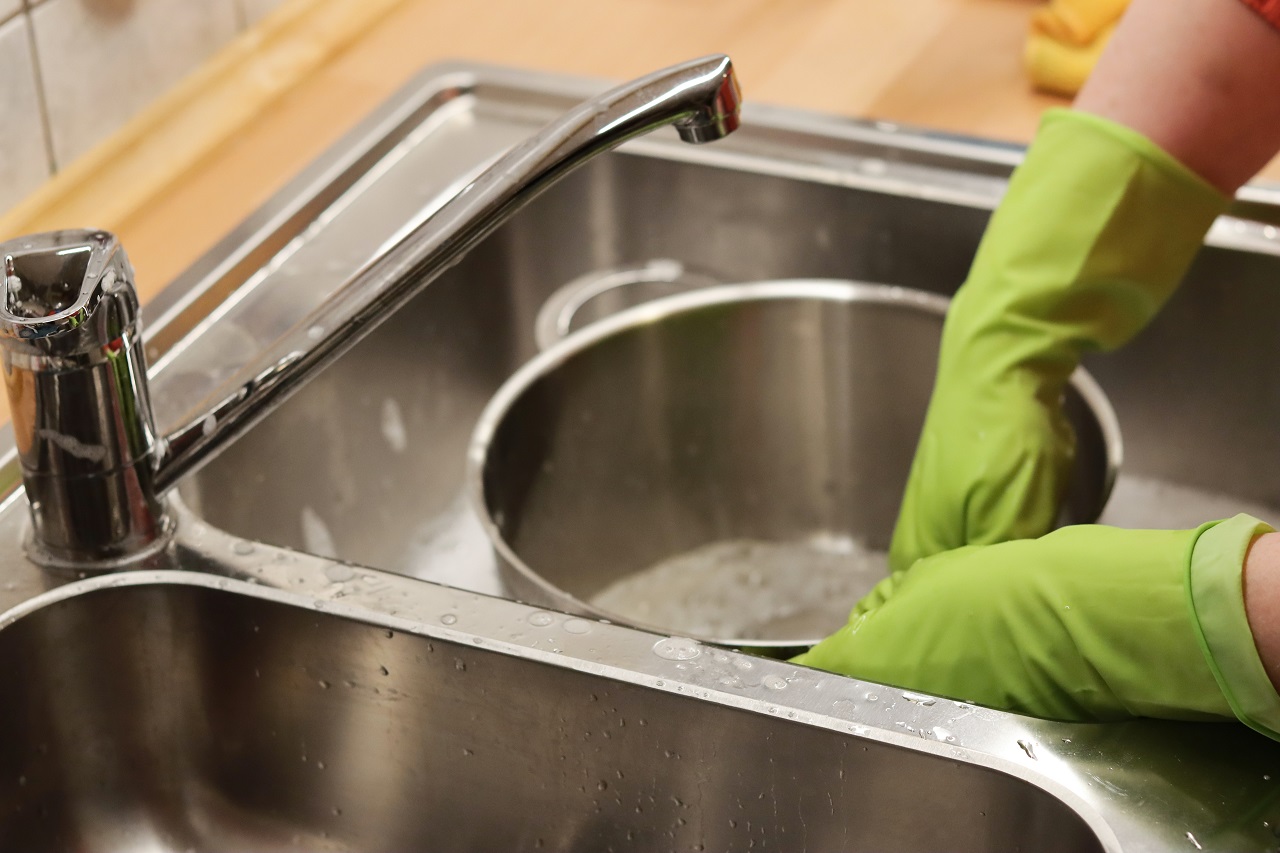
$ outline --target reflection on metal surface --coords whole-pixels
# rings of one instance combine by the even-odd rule
[[[799,280],[713,287],[653,301],[594,324],[539,355],[506,381],[480,419],[469,451],[471,488],[516,594],[530,601],[736,645],[798,652],[840,627],[852,604],[881,579],[843,563],[842,582],[823,592],[822,551],[799,544],[841,539],[886,552],[932,389],[946,299],[919,291],[843,281]],[[766,557],[743,568],[769,572],[752,595],[719,592],[739,610],[736,620],[714,619],[751,633],[719,634],[701,626],[714,608],[657,609],[678,621],[637,620],[633,609],[608,611],[591,600],[618,580],[709,546],[745,541],[791,545],[787,560]],[[1066,400],[1078,444],[1063,521],[1084,524],[1097,520],[1115,476],[1122,449],[1114,414],[1094,382],[1081,370],[1069,386]],[[799,592],[806,583],[836,600],[825,609]],[[716,589],[681,583],[670,595],[712,595]]]
[[[269,413],[287,396],[387,319],[505,221],[540,194],[592,158],[632,138],[665,126],[674,126],[684,142],[703,143],[719,140],[739,127],[740,93],[729,57],[713,56],[673,66],[630,82],[588,100],[569,111],[494,162],[401,241],[375,258],[338,292],[289,347],[299,357],[277,363],[273,380],[227,400],[210,413],[216,416],[215,429],[173,449],[156,475],[158,488],[165,490],[220,446]],[[326,329],[322,335],[310,334],[313,328]]]
[[[640,264],[590,272],[573,280],[557,290],[545,301],[535,320],[535,336],[540,349],[547,349],[576,329],[626,308],[664,296],[685,292],[722,283],[713,276],[689,268],[679,261],[671,259],[656,259]]]
[[[14,681],[0,710],[0,725],[15,746],[0,756],[0,846],[7,850],[442,850],[446,851],[660,849],[954,850],[1102,851],[1115,844],[1110,827],[1067,788],[993,755],[995,767],[956,759],[962,750],[886,731],[884,740],[849,736],[850,719],[791,703],[763,682],[776,678],[798,696],[852,686],[845,680],[761,660],[749,675],[734,666],[740,655],[664,658],[647,651],[653,639],[617,627],[556,616],[540,627],[523,618],[528,608],[440,590],[419,600],[450,618],[396,619],[337,599],[318,611],[298,596],[186,574],[138,572],[118,586],[99,583],[63,592],[0,630],[0,668]],[[739,673],[736,688],[718,684],[720,670]],[[925,726],[906,708],[892,718]]]
[[[722,138],[737,129],[741,95],[728,56],[712,56],[655,72],[584,102],[496,161],[401,242],[388,249],[351,281],[342,295],[349,315],[319,336],[307,332],[306,341],[164,442],[156,443],[148,396],[132,270],[113,235],[87,231],[63,231],[20,238],[1,245],[5,268],[4,303],[0,313],[8,376],[25,370],[8,384],[17,433],[25,451],[23,469],[35,523],[34,552],[44,562],[91,570],[115,568],[125,559],[153,552],[169,530],[157,496],[190,469],[372,329],[535,196],[592,157],[655,128],[672,125],[687,143],[704,143]],[[89,427],[88,442],[74,434]]]
[[[533,322],[553,291],[581,276],[663,258],[724,281],[804,277],[860,278],[947,294],[958,284],[1019,151],[1013,147],[759,106],[730,139],[703,149],[657,134],[595,159],[544,194],[180,487],[177,533],[155,560],[182,573],[112,575],[65,586],[10,547],[0,554],[0,669],[9,679],[0,702],[0,846],[16,850],[441,849],[684,849],[1005,849],[1176,850],[1272,851],[1280,818],[1280,749],[1236,724],[1063,725],[1024,718],[428,584],[379,567],[499,592],[495,564],[463,497],[465,446],[485,401],[537,348]],[[427,71],[146,309],[156,420],[165,432],[202,421],[212,407],[346,321],[348,302],[329,299],[408,222],[457,193],[457,183],[602,87],[595,82],[461,64]],[[1128,442],[1127,471],[1182,487],[1279,506],[1280,463],[1272,411],[1257,400],[1280,398],[1268,347],[1280,300],[1276,231],[1226,223],[1160,319],[1130,347],[1090,366],[1117,407]],[[20,488],[0,510],[0,540],[16,544],[27,522]],[[1248,198],[1249,210],[1280,211],[1265,186]],[[300,554],[307,541],[347,562]],[[8,450],[5,483],[16,478],[16,450]]]
[[[0,242],[5,287],[0,297],[0,345],[17,446],[33,521],[30,553],[45,565],[67,569],[87,564],[107,569],[148,556],[163,546],[171,528],[153,484],[160,449],[151,412],[132,269],[116,238],[103,232],[68,230]]]

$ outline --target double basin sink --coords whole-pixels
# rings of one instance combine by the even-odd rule
[[[15,546],[0,556],[0,849],[156,851],[209,850],[1277,850],[1280,839],[1280,748],[1235,724],[1065,724],[1029,719],[510,602],[488,543],[465,498],[466,444],[479,413],[498,386],[537,350],[536,321],[546,301],[568,282],[675,263],[701,281],[844,277],[949,293],[959,284],[1019,149],[777,109],[748,107],[739,133],[703,150],[655,135],[598,158],[540,197],[411,303],[174,490],[180,536],[167,562],[148,570],[63,583],[32,568]],[[152,392],[161,428],[184,423],[243,376],[270,367],[278,340],[316,314],[342,282],[500,152],[599,87],[595,83],[469,65],[430,68],[148,307]],[[1254,187],[1215,227],[1185,286],[1151,328],[1125,350],[1088,363],[1117,408],[1127,455],[1105,520],[1131,526],[1183,526],[1242,510],[1280,521],[1280,456],[1274,440],[1280,380],[1268,363],[1271,326],[1280,312],[1280,206],[1267,188]],[[12,486],[0,516],[0,541],[20,542],[27,510]]]

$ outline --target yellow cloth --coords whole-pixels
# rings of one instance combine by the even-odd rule
[[[1076,46],[1091,46],[1105,30],[1109,30],[1121,16],[1127,7],[1129,0],[1053,0],[1049,4],[1036,12],[1032,23],[1033,29],[1057,41]]]
[[[1086,80],[1130,0],[1053,0],[1034,15],[1023,58],[1029,75],[1036,88],[1067,96],[1074,95]]]

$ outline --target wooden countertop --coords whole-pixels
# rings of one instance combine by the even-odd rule
[[[56,193],[50,188],[0,222],[1,234],[87,225],[115,230],[130,253],[144,298],[160,289],[346,131],[424,66],[447,59],[468,59],[533,69],[623,79],[702,54],[724,51],[734,58],[747,100],[878,118],[1009,140],[1029,140],[1042,109],[1060,100],[1031,92],[1020,67],[1022,43],[1033,0],[495,0],[480,4],[451,0],[294,0],[213,61],[212,80],[177,93],[158,114],[143,118],[87,157],[80,174],[68,169]],[[167,175],[162,162],[187,146],[190,162],[176,161]],[[202,104],[206,114],[203,124],[187,115]],[[240,74],[234,86],[223,85],[231,74]]]
[[[483,4],[451,0],[290,0],[144,114],[0,220],[0,238],[56,227],[94,226],[116,231],[131,254],[143,299],[158,291],[423,66],[449,59],[465,59],[555,72],[625,79],[698,55],[721,51],[733,57],[747,99],[1015,141],[1029,141],[1043,109],[1066,101],[1032,92],[1021,68],[1022,42],[1037,0],[489,0]]]

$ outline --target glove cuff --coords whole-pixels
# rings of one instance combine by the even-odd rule
[[[1280,741],[1280,698],[1270,680],[1259,656],[1246,615],[1243,591],[1243,565],[1248,548],[1256,536],[1273,531],[1273,527],[1242,513],[1230,519],[1203,527],[1193,546],[1187,578],[1187,590],[1197,639],[1215,680],[1237,718],[1260,732]]]
[[[1062,107],[1054,107],[1046,110],[1042,115],[1039,133],[1057,133],[1056,127],[1065,124],[1075,124],[1095,135],[1108,137],[1142,158],[1147,165],[1157,170],[1169,183],[1168,191],[1180,195],[1178,201],[1193,208],[1187,214],[1196,222],[1193,229],[1202,232],[1213,222],[1211,217],[1202,229],[1198,223],[1206,216],[1215,216],[1223,211],[1230,200],[1217,189],[1154,142],[1138,131],[1095,114]],[[1155,210],[1152,215],[1168,216],[1169,211]]]

